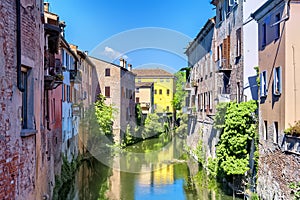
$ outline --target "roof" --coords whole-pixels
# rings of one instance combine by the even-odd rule
[[[214,28],[215,22],[215,17],[208,19],[204,26],[202,27],[200,31],[197,35],[195,39],[191,42],[189,44],[185,52],[186,55],[187,53],[192,46],[196,43],[198,42],[195,42],[199,39],[200,41],[204,39],[207,34],[208,34],[210,30]]]
[[[257,21],[258,21],[266,15],[271,10],[278,5],[286,1],[282,0],[267,0],[269,1],[265,1],[267,2],[265,3],[253,13],[252,12],[251,17]]]
[[[136,88],[145,87],[152,87],[154,83],[152,82],[136,82],[135,84]]]
[[[174,78],[174,75],[162,69],[156,68],[158,69],[135,69],[131,70],[138,76],[136,77],[154,77],[152,78],[159,77],[167,77]]]
[[[124,71],[128,72],[134,75],[135,75],[133,71],[134,70],[130,71],[124,67],[122,67],[119,65],[103,60],[92,56],[88,56],[88,57],[97,68],[97,64],[93,61],[98,61],[104,63],[109,64],[109,65],[117,67]]]

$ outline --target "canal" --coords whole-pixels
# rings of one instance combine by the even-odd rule
[[[184,146],[183,140],[176,138],[171,141],[163,137],[144,141],[128,147],[124,150],[119,151],[110,154],[100,155],[110,157],[105,159],[95,155],[96,158],[83,162],[71,184],[65,185],[59,195],[59,199],[72,199],[100,200],[104,199],[113,200],[169,200],[179,200],[183,199],[191,200],[198,199],[209,200],[207,199],[221,200],[232,199],[232,196],[225,194],[216,181],[208,178],[205,171],[191,158],[182,151]]]

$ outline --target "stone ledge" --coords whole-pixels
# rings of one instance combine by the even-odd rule
[[[22,137],[30,137],[28,136],[36,135],[37,131],[38,130],[32,129],[22,129],[20,135]]]

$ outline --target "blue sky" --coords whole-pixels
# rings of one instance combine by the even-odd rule
[[[125,1],[117,0],[44,0],[50,3],[50,11],[59,15],[61,20],[66,22],[66,38],[68,42],[78,45],[80,49],[89,51],[92,56],[98,57],[116,63],[116,57],[122,55],[136,68],[143,66],[158,65],[165,66],[171,68],[175,71],[187,65],[186,58],[183,54],[185,48],[188,44],[197,34],[208,19],[214,16],[215,12],[210,4],[208,0],[129,0]],[[158,45],[157,39],[165,45]],[[150,36],[148,29],[150,26],[152,31]],[[144,42],[142,40],[146,41],[147,45],[143,48]],[[129,43],[136,44],[132,46],[128,47]],[[135,37],[139,37],[137,42]],[[154,45],[150,45],[152,40]],[[161,31],[163,36],[161,39]],[[177,54],[181,51],[181,55]],[[106,56],[107,58],[101,56]]]

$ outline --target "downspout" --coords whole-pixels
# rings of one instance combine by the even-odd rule
[[[16,38],[17,58],[17,86],[20,91],[23,92],[25,91],[24,87],[22,86],[21,73],[21,14],[20,9],[21,5],[20,0],[16,0],[16,34]]]

